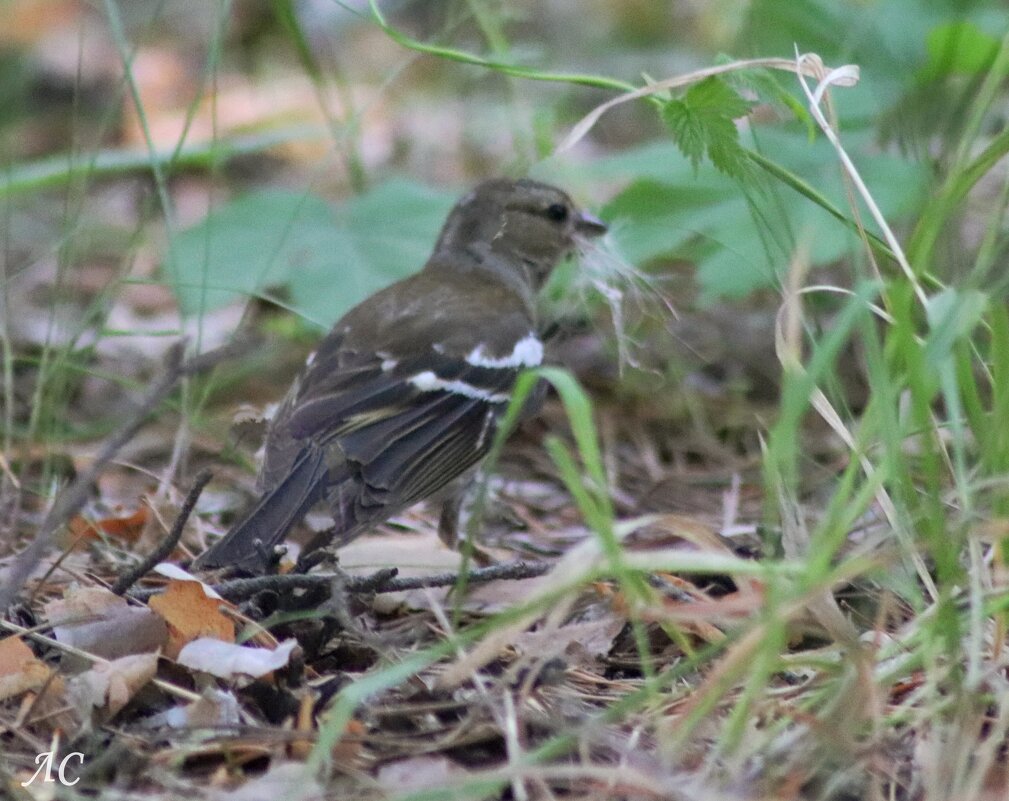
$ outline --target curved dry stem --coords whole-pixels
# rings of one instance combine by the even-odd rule
[[[740,60],[695,71],[663,80],[616,97],[598,106],[579,121],[555,152],[562,153],[580,141],[607,111],[620,104],[672,89],[683,87],[717,75],[757,68],[776,69],[819,79],[825,73],[831,76],[833,86],[851,87],[858,83],[860,69],[855,65],[847,65],[837,68],[826,68],[817,54],[804,54],[796,59],[764,58]]]

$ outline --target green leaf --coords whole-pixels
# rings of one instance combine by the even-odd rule
[[[712,76],[691,86],[686,92],[685,103],[699,114],[706,116],[733,119],[744,116],[749,113],[752,103],[744,99],[722,79]]]
[[[834,92],[834,102],[844,129],[875,125],[882,109],[888,108],[902,97],[915,73],[925,63],[926,55],[923,45],[929,30],[946,16],[958,15],[951,8],[959,4],[953,1],[892,0],[851,4],[827,0],[752,0],[746,7],[746,18],[740,26],[740,38],[734,45],[735,51],[769,53],[792,57],[797,47],[803,52],[815,52],[831,67],[853,62],[861,67],[861,79],[856,91]],[[797,95],[805,101],[793,81]]]
[[[673,100],[663,105],[661,113],[674,141],[696,170],[705,152],[714,166],[725,174],[741,177],[748,162],[739,144],[739,136],[733,120],[748,113],[752,105],[726,83],[717,77],[710,77],[689,88],[682,100]]]
[[[690,163],[672,144],[651,144],[598,160],[588,168],[588,176],[632,182],[602,210],[603,217],[612,223],[610,236],[618,252],[630,262],[642,266],[658,258],[684,259],[694,262],[703,300],[724,296],[743,296],[755,289],[773,286],[797,244],[805,246],[813,266],[827,264],[862,246],[856,235],[822,208],[787,186],[762,175],[742,184],[712,169],[694,172]],[[877,153],[872,135],[851,133],[844,141],[885,215],[893,223],[918,211],[929,181],[926,167]],[[831,145],[822,138],[810,143],[800,125],[785,129],[760,129],[759,146],[762,155],[800,177],[836,207],[846,212],[849,206]],[[870,220],[864,220],[870,232],[879,234]]]
[[[925,79],[932,80],[951,74],[976,75],[988,70],[1000,47],[998,39],[985,33],[974,22],[964,21],[954,21],[934,27],[928,34],[926,41],[928,61],[923,71]]]
[[[276,289],[285,290],[294,311],[326,327],[367,295],[420,268],[430,253],[440,226],[452,204],[454,195],[398,178],[382,184],[336,209],[312,194],[273,190],[253,192],[212,211],[202,222],[174,237],[172,251],[164,266],[184,314],[195,315],[248,296],[262,295]]]
[[[745,154],[739,143],[738,132],[732,120],[726,117],[714,117],[709,120],[707,129],[709,138],[707,146],[708,155],[715,168],[728,175],[742,177],[748,162]]]
[[[711,170],[698,175],[697,179],[675,184],[641,181],[632,184],[603,210],[603,217],[614,221],[612,237],[617,250],[631,263],[642,264],[663,256],[693,260],[697,265],[699,282],[705,299],[723,296],[742,296],[757,288],[775,285],[774,272],[760,244],[759,233],[746,207],[745,199],[735,182]]]
[[[804,125],[810,141],[814,141],[818,128],[805,103],[785,87],[779,77],[781,73],[768,69],[759,68],[730,74],[725,77],[729,84],[737,89],[744,89],[758,96],[762,102],[779,109],[785,120],[791,115]]]
[[[673,140],[682,152],[690,161],[696,171],[703,156],[706,138],[704,128],[704,124],[698,115],[682,101],[674,100],[667,103],[662,110],[662,116],[672,135]]]
[[[930,364],[938,364],[949,356],[956,341],[967,338],[980,322],[989,302],[988,295],[976,289],[960,289],[948,288],[930,298],[926,310],[929,326],[929,330],[925,344],[925,361]]]

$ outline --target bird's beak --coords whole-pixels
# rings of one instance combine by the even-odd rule
[[[589,237],[596,237],[605,233],[608,229],[605,223],[590,213],[583,211],[577,215],[575,223],[575,229],[578,234]]]

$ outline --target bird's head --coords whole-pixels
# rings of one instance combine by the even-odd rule
[[[606,225],[593,216],[579,209],[565,192],[553,186],[528,179],[497,178],[481,183],[459,201],[450,214],[442,230],[435,251],[461,252],[465,251],[478,255],[489,253],[525,271],[535,290],[539,289],[546,280],[554,266],[583,239],[599,236],[606,231]]]

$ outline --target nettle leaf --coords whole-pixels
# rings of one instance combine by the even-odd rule
[[[753,104],[746,100],[724,81],[718,77],[712,76],[691,86],[687,91],[685,99],[687,105],[694,109],[699,113],[708,116],[732,119],[744,116],[749,113]]]
[[[828,264],[862,247],[857,236],[823,209],[799,193],[759,172],[744,184],[714,169],[696,171],[678,147],[666,141],[598,160],[581,173],[631,183],[603,209],[603,217],[611,223],[611,239],[621,256],[642,268],[657,259],[681,259],[695,263],[702,300],[745,295],[754,290],[777,285],[796,247],[802,245],[813,265]],[[918,212],[928,184],[927,168],[878,151],[869,133],[848,135],[845,142],[882,211],[891,222]],[[821,137],[811,143],[800,125],[790,129],[760,129],[759,146],[764,156],[786,167],[823,194],[838,208],[847,209],[846,193],[831,145]],[[865,221],[871,232],[878,233],[870,219]]]
[[[707,153],[714,167],[727,175],[741,177],[748,162],[744,152],[739,143],[738,132],[733,121],[724,117],[712,117],[708,124],[708,129],[709,140],[707,144]]]
[[[317,195],[273,189],[253,192],[213,210],[203,221],[175,236],[164,268],[184,315],[196,315],[247,296],[266,296],[279,291],[287,297],[294,311],[326,327],[367,295],[420,268],[431,251],[440,226],[452,204],[455,195],[401,179],[393,179],[335,208]]]
[[[710,77],[690,87],[682,100],[673,100],[663,105],[662,116],[674,141],[696,170],[704,153],[717,169],[729,175],[741,177],[747,161],[739,143],[739,136],[733,120],[748,113],[752,105],[726,83],[716,77]]]
[[[704,154],[706,139],[703,121],[685,102],[677,100],[672,100],[665,105],[662,111],[663,119],[670,131],[674,141],[682,152],[690,161],[696,171]]]

